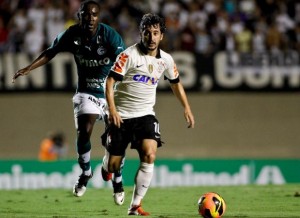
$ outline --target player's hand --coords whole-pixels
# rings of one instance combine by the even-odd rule
[[[122,122],[123,124],[123,121],[121,117],[117,111],[110,111],[109,114],[108,120],[110,124],[112,124],[118,127],[119,129],[121,125]]]
[[[16,79],[20,76],[23,76],[29,74],[30,70],[26,68],[25,68],[18,70],[14,75],[12,81],[12,83],[14,83]]]
[[[195,122],[194,117],[191,111],[190,110],[186,110],[184,114],[186,120],[188,124],[188,128],[194,128]]]

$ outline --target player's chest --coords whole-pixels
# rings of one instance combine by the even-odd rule
[[[80,37],[74,37],[73,41],[74,55],[78,57],[83,57],[95,59],[100,59],[108,55],[109,50],[108,46],[104,44],[101,36],[98,36],[93,39],[87,39]]]
[[[134,59],[134,64],[133,62],[131,71],[134,73],[137,73],[154,77],[158,77],[158,78],[163,74],[167,67],[167,66],[164,60],[163,59],[159,59],[151,56],[142,56]]]

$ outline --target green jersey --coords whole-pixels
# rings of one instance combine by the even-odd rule
[[[77,92],[81,92],[91,94],[99,98],[105,98],[105,81],[118,54],[122,52],[125,48],[125,45],[120,35],[113,29],[107,25],[99,22],[96,34],[88,41],[81,27],[77,24],[70,27],[65,31],[59,34],[55,39],[50,47],[58,53],[61,52],[69,52],[73,54],[77,67],[78,81],[77,88]]]

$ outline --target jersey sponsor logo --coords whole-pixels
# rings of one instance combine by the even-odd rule
[[[110,61],[111,60],[107,57],[103,58],[105,59],[97,60],[89,60],[81,58],[80,59],[77,55],[78,60],[79,58],[79,63],[81,66],[90,67],[97,67],[103,65],[109,65]]]
[[[123,53],[121,53],[118,58],[118,59],[114,65],[112,70],[117,73],[122,73],[122,68],[125,66],[126,62],[127,61],[129,56],[127,54]]]
[[[138,82],[145,83],[152,85],[156,85],[158,83],[159,79],[157,78],[147,76],[138,74],[137,74],[133,76],[133,80]]]
[[[87,88],[98,89],[104,86],[104,84],[105,80],[103,79],[98,79],[94,78],[90,79],[87,78],[86,81],[86,86]]]
[[[103,109],[104,105],[99,99],[98,99],[91,96],[89,96],[88,99],[98,106],[100,107],[101,105]]]

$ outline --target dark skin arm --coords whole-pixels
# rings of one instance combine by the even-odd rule
[[[14,83],[16,79],[20,76],[24,76],[29,74],[31,70],[33,70],[39,67],[48,63],[51,59],[55,57],[57,53],[53,50],[53,49],[49,48],[45,50],[40,54],[40,56],[35,59],[31,64],[26,67],[19,70],[14,74],[12,81],[12,83]]]

